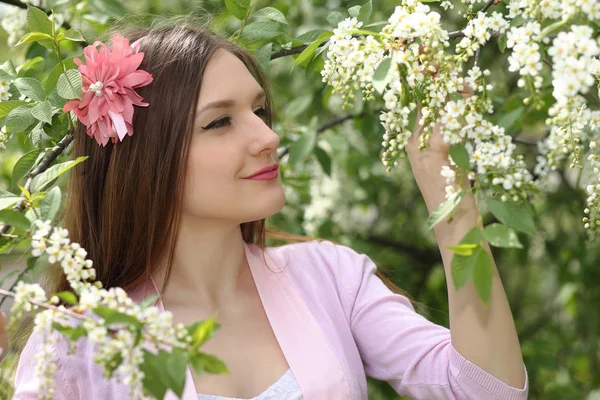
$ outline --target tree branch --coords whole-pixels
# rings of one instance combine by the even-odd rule
[[[48,152],[42,159],[40,163],[27,175],[27,180],[24,186],[25,189],[30,190],[31,183],[34,177],[47,170],[50,165],[66,148],[72,141],[74,137],[74,132],[68,132],[56,145],[53,149]],[[24,211],[26,204],[25,199],[18,202],[12,209],[16,211]],[[10,228],[10,225],[6,224],[2,224],[0,227],[0,237],[4,237]],[[21,197],[25,198],[25,194],[22,192]]]
[[[371,114],[370,112],[364,111],[359,114],[351,114],[334,118],[321,126],[317,130],[317,134],[323,133],[325,131],[329,129],[350,119],[357,118],[363,118]],[[279,156],[279,159],[288,154],[289,150],[289,146],[285,146]]]
[[[89,317],[85,317],[85,316],[74,312],[67,309],[61,309],[56,306],[51,305],[46,303],[29,300],[28,302],[31,304],[47,309],[55,310],[56,311],[61,312],[72,317],[85,321]],[[15,298],[15,293],[0,288],[0,295],[4,296],[4,298],[9,297]]]

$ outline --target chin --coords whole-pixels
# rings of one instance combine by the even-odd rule
[[[270,193],[262,199],[262,196],[252,200],[253,215],[245,219],[242,223],[256,221],[270,217],[280,212],[284,208],[286,200],[285,194],[281,186],[280,190],[275,193]],[[246,204],[247,208],[251,204]]]

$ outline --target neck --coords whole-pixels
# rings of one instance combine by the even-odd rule
[[[158,287],[162,292],[162,300],[166,307],[185,307],[194,305],[210,309],[218,309],[238,298],[250,273],[245,253],[245,246],[239,225],[225,225],[222,221],[211,221],[191,222],[182,218],[175,245],[170,274],[167,280],[167,254],[159,264],[159,269],[152,275]]]

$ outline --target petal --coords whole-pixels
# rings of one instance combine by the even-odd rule
[[[125,76],[119,80],[119,83],[124,86],[132,88],[146,86],[153,81],[152,75],[145,71],[141,70],[137,70]]]
[[[67,112],[72,111],[78,107],[81,101],[77,99],[73,100],[71,100],[66,103],[65,104],[63,108],[63,112]]]
[[[111,111],[108,112],[113,124],[113,126],[117,132],[118,135],[120,140],[122,141],[125,136],[126,135],[128,130],[124,120],[121,114],[116,114]]]

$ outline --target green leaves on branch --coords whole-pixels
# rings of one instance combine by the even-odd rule
[[[515,203],[509,202],[505,202],[495,199],[488,199],[486,203],[490,212],[502,223],[510,227],[527,234],[532,235],[535,233],[535,224],[533,218],[527,209]]]
[[[326,40],[333,35],[333,31],[326,31],[321,34],[318,38],[305,49],[300,54],[295,60],[295,64],[298,65],[307,66],[308,64],[313,58],[318,47]]]
[[[475,227],[464,236],[459,245],[449,247],[454,252],[451,263],[451,274],[453,283],[457,290],[463,287],[469,279],[472,279],[475,289],[482,300],[487,306],[491,292],[493,280],[493,263],[490,255],[482,246],[482,240],[479,227]]]
[[[266,7],[259,10],[252,14],[252,18],[261,18],[265,19],[286,25],[288,25],[288,21],[283,13],[277,9],[272,7]]]
[[[20,93],[25,96],[33,100],[38,101],[43,101],[46,97],[44,88],[41,82],[36,79],[32,78],[17,78],[13,83]]]
[[[493,246],[497,247],[512,248],[523,248],[523,245],[521,244],[515,231],[507,226],[501,224],[495,223],[489,225],[485,227],[484,232],[484,236],[487,241]]]
[[[374,72],[372,85],[379,94],[383,94],[385,88],[393,77],[392,71],[392,58],[388,57],[388,58],[383,59]]]
[[[310,129],[306,129],[298,140],[294,142],[290,145],[289,156],[289,163],[292,165],[296,165],[300,161],[306,158],[313,150],[315,146],[317,134],[316,130]]]
[[[59,164],[54,165],[35,177],[31,183],[31,192],[37,192],[41,191],[47,187],[58,177],[89,157],[87,156],[82,156],[74,160],[67,161]]]
[[[140,367],[141,370],[144,374],[143,385],[145,390],[156,399],[163,399],[169,388],[181,399],[185,385],[186,373],[186,365],[187,359],[184,351],[178,348],[174,348],[171,353],[161,349],[156,354],[143,349],[144,360]]]
[[[37,7],[33,7],[28,5],[27,12],[27,21],[30,33],[40,33],[48,35],[52,39],[53,31],[53,24],[51,20],[46,13]]]

